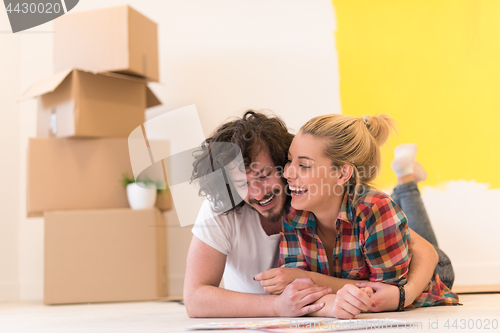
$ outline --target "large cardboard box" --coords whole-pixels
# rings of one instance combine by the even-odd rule
[[[97,72],[106,71],[111,71],[141,76],[154,81],[159,81],[158,56],[158,41],[157,24],[127,5],[117,7],[81,12],[73,12],[60,17],[54,21],[54,68],[56,72],[73,68],[79,68]]]
[[[38,97],[39,101],[37,124],[37,137],[128,137],[133,130],[144,122],[146,108],[161,104],[148,87],[146,80],[118,74],[96,74],[79,70],[67,70],[40,81],[33,85],[23,94],[22,99]]]
[[[77,139],[30,138],[28,146],[27,175],[27,216],[42,216],[44,211],[55,210],[101,209],[114,208],[129,208],[126,192],[120,182],[123,173],[132,174],[128,148],[128,140],[124,138]]]
[[[27,176],[27,216],[42,216],[44,211],[57,210],[101,209],[114,208],[129,208],[125,190],[120,182],[123,172],[132,175],[132,169],[129,156],[128,140],[124,138],[77,139],[30,138],[28,145]],[[161,194],[157,204],[162,210],[167,210],[172,208],[170,191],[165,194]]]
[[[166,230],[164,216],[156,209],[139,210],[123,209],[115,210],[61,211],[46,212],[45,218],[44,304],[55,304],[151,300],[168,296]]]

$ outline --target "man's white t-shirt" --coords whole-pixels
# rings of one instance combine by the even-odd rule
[[[233,210],[226,214],[217,214],[213,212],[209,201],[205,200],[201,208],[192,231],[195,236],[208,245],[227,256],[225,269],[223,277],[225,289],[248,293],[265,294],[260,282],[252,280],[255,275],[268,269],[278,267],[280,234],[268,235],[262,228],[258,213],[246,204],[237,212]]]

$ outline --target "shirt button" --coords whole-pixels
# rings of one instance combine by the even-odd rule
[[[337,260],[340,258],[336,255],[335,257],[334,255],[334,259]]]

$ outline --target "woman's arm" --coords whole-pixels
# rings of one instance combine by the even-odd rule
[[[424,291],[432,277],[433,273],[438,261],[438,255],[433,246],[422,237],[409,228],[411,237],[411,244],[413,256],[409,270],[407,283],[405,286],[405,306],[412,304],[415,299]],[[361,281],[337,278],[326,275],[297,268],[282,267],[280,268],[269,269],[253,277],[256,281],[260,281],[266,292],[272,294],[281,294],[285,287],[297,278],[310,278],[318,285],[330,287],[335,293],[347,284],[354,284]],[[399,300],[399,292],[397,286],[386,285],[387,287],[379,286],[379,282],[366,282],[359,285],[361,287],[365,287],[369,286],[377,292],[374,295],[377,306],[372,311],[376,312],[396,310]]]
[[[310,271],[300,244],[296,229],[292,227],[284,219],[283,224],[283,229],[281,233],[280,252],[279,264],[282,268],[269,269],[254,276],[254,280],[261,282],[265,292],[277,295],[281,294],[286,287],[296,279],[303,278],[309,278],[317,285],[328,287],[335,293],[346,284],[352,284],[356,281],[332,277],[319,273]]]
[[[432,278],[436,266],[438,262],[438,255],[433,246],[421,236],[410,228],[411,242],[413,257],[410,266],[407,283],[404,287],[405,291],[405,307],[411,305],[415,300],[427,287]],[[372,298],[377,306],[369,310],[372,312],[393,311],[397,309],[399,301],[399,289],[395,286],[379,282],[372,282],[364,281],[355,284],[357,287],[364,288],[368,287],[372,288],[374,292]]]
[[[397,205],[389,198],[379,198],[378,200],[370,202],[369,214],[365,216],[359,230],[360,241],[363,245],[363,253],[365,257],[365,261],[369,268],[369,279],[373,282],[385,282],[391,284],[395,287],[380,289],[380,292],[391,292],[398,285],[405,285],[408,280],[410,262],[412,257],[410,232],[408,229],[406,217]],[[369,286],[362,288],[355,286],[347,285],[337,292],[337,297],[331,306],[327,300],[323,311],[328,315],[343,318],[350,318],[362,311],[367,311],[367,304],[360,299],[369,296],[372,301],[375,296],[373,290]],[[393,294],[397,297],[391,296],[391,300],[399,300],[399,295]],[[397,306],[390,305],[390,310],[396,310]],[[379,286],[388,286],[383,283]],[[384,297],[382,301],[388,300]]]
[[[348,284],[336,294],[329,294],[324,296],[313,304],[324,303],[324,307],[317,311],[309,314],[309,316],[322,317],[333,317],[341,319],[353,319],[356,314],[369,311],[374,305],[374,301],[370,298],[374,291],[370,287],[360,289],[353,285]],[[294,282],[288,286],[292,286],[296,283]]]
[[[288,267],[277,268],[269,269],[256,275],[254,278],[256,281],[260,281],[261,285],[264,287],[264,291],[270,294],[277,295],[281,294],[288,284],[292,283],[295,279],[302,278],[310,278],[315,284],[331,288],[334,294],[346,284],[354,284],[360,281],[339,278],[298,268]]]

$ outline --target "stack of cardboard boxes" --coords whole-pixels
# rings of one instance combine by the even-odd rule
[[[145,121],[145,108],[161,104],[148,86],[148,82],[159,80],[157,25],[127,5],[113,8],[68,14],[55,20],[54,49],[54,65],[56,74],[33,85],[22,97],[38,97],[37,137],[30,139],[28,151],[27,216],[45,216],[45,249],[44,304],[148,300],[167,296],[166,230],[164,218],[159,209],[130,210],[125,190],[120,183],[122,173],[132,176],[127,136]],[[171,209],[170,193],[159,193],[157,205],[163,210]]]

